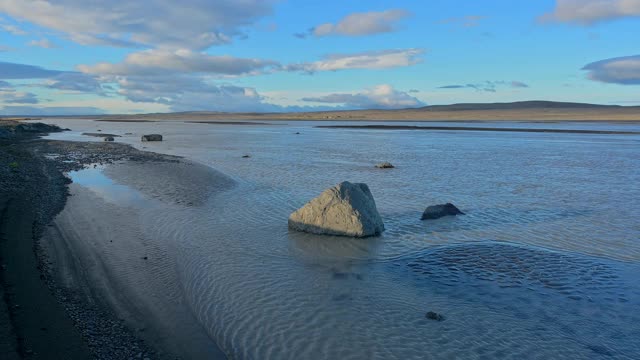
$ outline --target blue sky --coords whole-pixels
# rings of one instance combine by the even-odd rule
[[[637,37],[640,32],[640,0],[520,0],[379,1],[153,0],[134,2],[126,0],[0,0],[0,114],[69,114],[186,111],[287,111],[365,108],[401,108],[464,102],[501,102],[525,100],[547,100],[629,105],[640,105],[640,58]]]

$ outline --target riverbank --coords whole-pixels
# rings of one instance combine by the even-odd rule
[[[567,129],[555,129],[533,128],[508,128],[488,127],[434,126],[418,126],[396,125],[328,125],[324,126],[315,126],[318,128],[341,129],[383,130],[413,130],[436,131],[478,131],[501,132],[520,132],[543,133],[587,134],[599,134],[622,135],[640,134],[640,132],[632,131],[593,130]]]
[[[117,284],[103,299],[111,304],[113,295],[133,299],[118,309],[144,310],[128,327],[142,338],[169,326],[165,342],[182,343],[196,324],[233,359],[357,358],[361,357],[419,359],[430,353],[435,358],[511,357],[621,359],[639,352],[638,286],[632,274],[637,274],[640,245],[637,241],[637,199],[638,135],[608,135],[513,132],[435,131],[363,131],[314,128],[312,123],[247,127],[176,122],[120,123],[58,119],[56,125],[74,129],[48,138],[105,144],[102,139],[81,134],[85,132],[120,134],[114,142],[156,152],[177,155],[219,170],[236,180],[234,187],[200,198],[221,178],[185,164],[175,171],[176,162],[126,162],[72,172],[68,202],[46,233],[63,255],[75,253],[93,275],[87,282]],[[380,237],[365,240],[325,237],[289,231],[286,220],[290,213],[326,188],[344,180],[368,183],[386,227]],[[637,125],[603,124],[502,124],[507,127],[638,131]],[[426,205],[446,202],[456,203],[466,215],[429,221],[419,220]],[[140,142],[141,134],[162,133],[163,142]],[[394,170],[378,170],[373,164],[383,161],[394,163]],[[424,317],[429,310],[445,316],[440,323]],[[162,323],[141,325],[159,312]],[[57,257],[49,259],[55,268],[65,267]],[[194,355],[181,358],[207,359],[212,357]],[[183,304],[192,311],[180,313]]]
[[[522,101],[510,103],[477,103],[425,106],[421,108],[345,110],[274,113],[236,113],[214,112],[187,112],[92,116],[88,118],[113,122],[126,121],[141,122],[150,121],[178,121],[185,120],[197,122],[259,120],[285,120],[289,121],[302,120],[361,121],[399,121],[478,122],[489,121],[528,122],[532,121],[547,122],[567,121],[586,122],[596,121],[603,122],[640,122],[640,106],[622,106],[542,101]]]
[[[43,228],[64,205],[66,194],[66,179],[47,161],[30,151],[31,139],[22,137],[18,140],[0,140],[0,249],[0,290],[3,296],[0,305],[0,317],[7,320],[0,322],[0,330],[2,341],[0,345],[0,354],[3,359],[47,359],[52,354],[59,354],[60,358],[73,359],[88,359],[92,358],[88,344],[50,288],[42,271],[42,263],[36,255],[36,239],[41,233]]]
[[[154,319],[141,319],[131,308],[124,312],[117,312],[93,283],[88,282],[92,269],[78,266],[77,260],[82,260],[82,256],[61,237],[54,245],[51,233],[65,230],[51,221],[66,208],[70,180],[63,174],[85,168],[118,162],[126,164],[168,167],[190,165],[179,158],[139,151],[125,144],[48,141],[35,139],[43,131],[15,132],[17,123],[4,121],[1,125],[5,135],[0,140],[0,249],[0,294],[3,300],[0,304],[0,357],[8,359],[48,359],[53,358],[76,359],[181,358],[180,354],[174,352],[168,339],[146,323]],[[78,281],[65,285],[63,281],[70,274]],[[47,243],[42,241],[42,234],[48,234]],[[102,284],[109,283],[109,278],[102,280]]]

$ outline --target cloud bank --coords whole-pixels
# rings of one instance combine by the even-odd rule
[[[20,20],[24,20],[66,35],[71,40],[83,45],[100,45],[124,47],[142,46],[199,49],[205,49],[211,46],[230,42],[232,37],[242,35],[242,27],[250,24],[258,19],[271,13],[273,0],[183,0],[178,3],[172,1],[160,0],[133,1],[127,0],[2,0],[0,4],[0,12]]]
[[[47,78],[55,76],[63,73],[63,71],[51,70],[45,69],[41,67],[30,65],[14,63],[4,62],[0,62],[0,78],[5,80],[10,79],[30,79]]]
[[[640,0],[556,0],[556,5],[553,11],[544,15],[539,19],[543,22],[554,22],[569,23],[581,25],[591,25],[596,23],[631,17],[640,17]]]
[[[79,115],[94,115],[105,114],[104,110],[94,107],[59,107],[55,106],[45,107],[23,106],[5,106],[0,108],[0,114],[5,116],[9,115],[42,116],[56,116]]]
[[[405,92],[396,90],[390,85],[386,84],[382,84],[366,90],[362,92],[353,94],[347,93],[337,93],[316,97],[311,97],[303,98],[302,101],[321,103],[339,104],[348,108],[371,109],[391,109],[408,108],[425,106],[426,104]]]
[[[136,75],[140,76],[161,75],[168,73],[195,73],[221,75],[254,75],[272,68],[276,68],[280,66],[278,62],[270,60],[239,58],[228,56],[215,56],[189,50],[183,49],[179,50],[147,50],[129,54],[121,63],[100,63],[93,65],[79,65],[77,69],[84,73],[104,75]]]
[[[588,64],[581,69],[589,72],[587,77],[592,80],[607,83],[626,85],[640,85],[640,55],[636,55],[634,56],[621,57],[602,60]]]
[[[484,81],[486,82],[463,84],[456,84],[441,86],[437,88],[442,89],[472,89],[477,91],[492,92],[496,92],[499,87],[522,88],[527,88],[530,86],[524,82],[518,81]]]
[[[23,92],[16,91],[11,84],[5,81],[0,81],[0,103],[11,104],[35,104],[39,102],[35,94],[31,93]]]

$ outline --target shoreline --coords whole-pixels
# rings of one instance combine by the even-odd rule
[[[476,117],[454,116],[455,117],[422,116],[395,117],[383,116],[331,116],[327,117],[311,116],[307,117],[265,113],[257,115],[231,114],[227,115],[195,116],[172,116],[168,114],[138,115],[132,116],[110,115],[94,116],[50,116],[43,120],[60,118],[72,120],[89,120],[98,122],[125,123],[151,123],[174,122],[223,124],[234,125],[238,123],[250,123],[244,125],[263,125],[259,122],[295,122],[310,121],[355,123],[364,122],[393,122],[428,123],[432,122],[461,123],[585,123],[603,123],[636,124],[640,123],[640,114],[636,116],[597,116],[589,115],[584,117],[555,115],[526,117],[515,114],[507,116],[495,115],[495,117],[484,115]]]
[[[566,121],[589,122],[640,122],[640,106],[630,107],[583,104],[572,104],[548,102],[519,102],[515,103],[491,104],[461,104],[390,110],[340,110],[308,112],[274,113],[257,113],[253,112],[237,113],[203,112],[124,114],[81,116],[71,116],[65,118],[83,118],[104,121],[124,122],[129,121],[143,122],[148,121],[243,121],[353,121],[426,121],[451,122],[464,121],[468,122],[483,121],[514,121],[549,122]]]
[[[32,136],[18,136],[9,140],[5,139],[0,141],[0,181],[3,185],[0,189],[0,206],[3,210],[0,220],[0,230],[3,236],[0,245],[0,257],[2,264],[0,279],[4,300],[0,305],[0,311],[11,321],[1,325],[4,338],[1,351],[10,359],[31,359],[46,358],[53,352],[64,358],[75,359],[88,359],[92,357],[88,344],[75,326],[64,306],[58,299],[46,278],[45,263],[40,255],[37,241],[46,225],[64,206],[66,198],[66,179],[48,161],[31,151]]]
[[[604,134],[629,135],[640,134],[640,132],[634,131],[593,130],[567,129],[547,129],[525,128],[510,128],[480,127],[441,126],[419,126],[397,125],[322,125],[315,128],[338,129],[349,129],[372,130],[411,130],[434,131],[474,131],[497,132],[521,132],[544,133],[586,134]]]
[[[153,334],[153,327],[143,334],[132,330],[131,323],[120,319],[113,308],[109,308],[96,291],[92,298],[86,295],[96,290],[64,288],[59,281],[58,271],[43,245],[43,234],[58,230],[52,220],[65,209],[71,181],[64,173],[85,168],[92,164],[110,164],[123,161],[130,164],[159,163],[179,163],[181,158],[138,150],[126,144],[53,141],[35,138],[45,131],[0,139],[0,183],[2,187],[0,195],[0,242],[0,294],[4,301],[0,303],[0,319],[9,318],[9,323],[0,325],[0,356],[9,360],[50,358],[51,354],[67,359],[79,359],[176,358],[175,354],[159,349],[162,334]]]

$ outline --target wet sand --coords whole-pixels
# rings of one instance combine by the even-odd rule
[[[74,181],[69,187],[71,195],[64,209],[43,235],[46,253],[50,255],[56,273],[55,282],[68,289],[75,289],[79,296],[113,310],[135,334],[154,349],[156,359],[221,359],[225,357],[198,322],[182,295],[180,278],[170,265],[176,260],[173,244],[160,241],[153,234],[147,232],[145,225],[150,217],[156,218],[156,212],[162,212],[163,204],[181,207],[198,206],[219,187],[232,186],[232,182],[203,165],[182,162],[126,162],[81,171],[70,175]],[[115,198],[85,186],[86,182],[94,184],[115,179],[117,185],[106,184],[104,188],[119,195]]]
[[[121,137],[121,135],[105,133],[83,133],[82,135],[94,137]]]
[[[275,125],[270,123],[269,123],[250,121],[252,122],[240,121],[184,121],[187,123],[199,123],[217,125]]]
[[[133,119],[101,119],[95,121],[106,122],[148,122],[156,122],[152,120]]]

